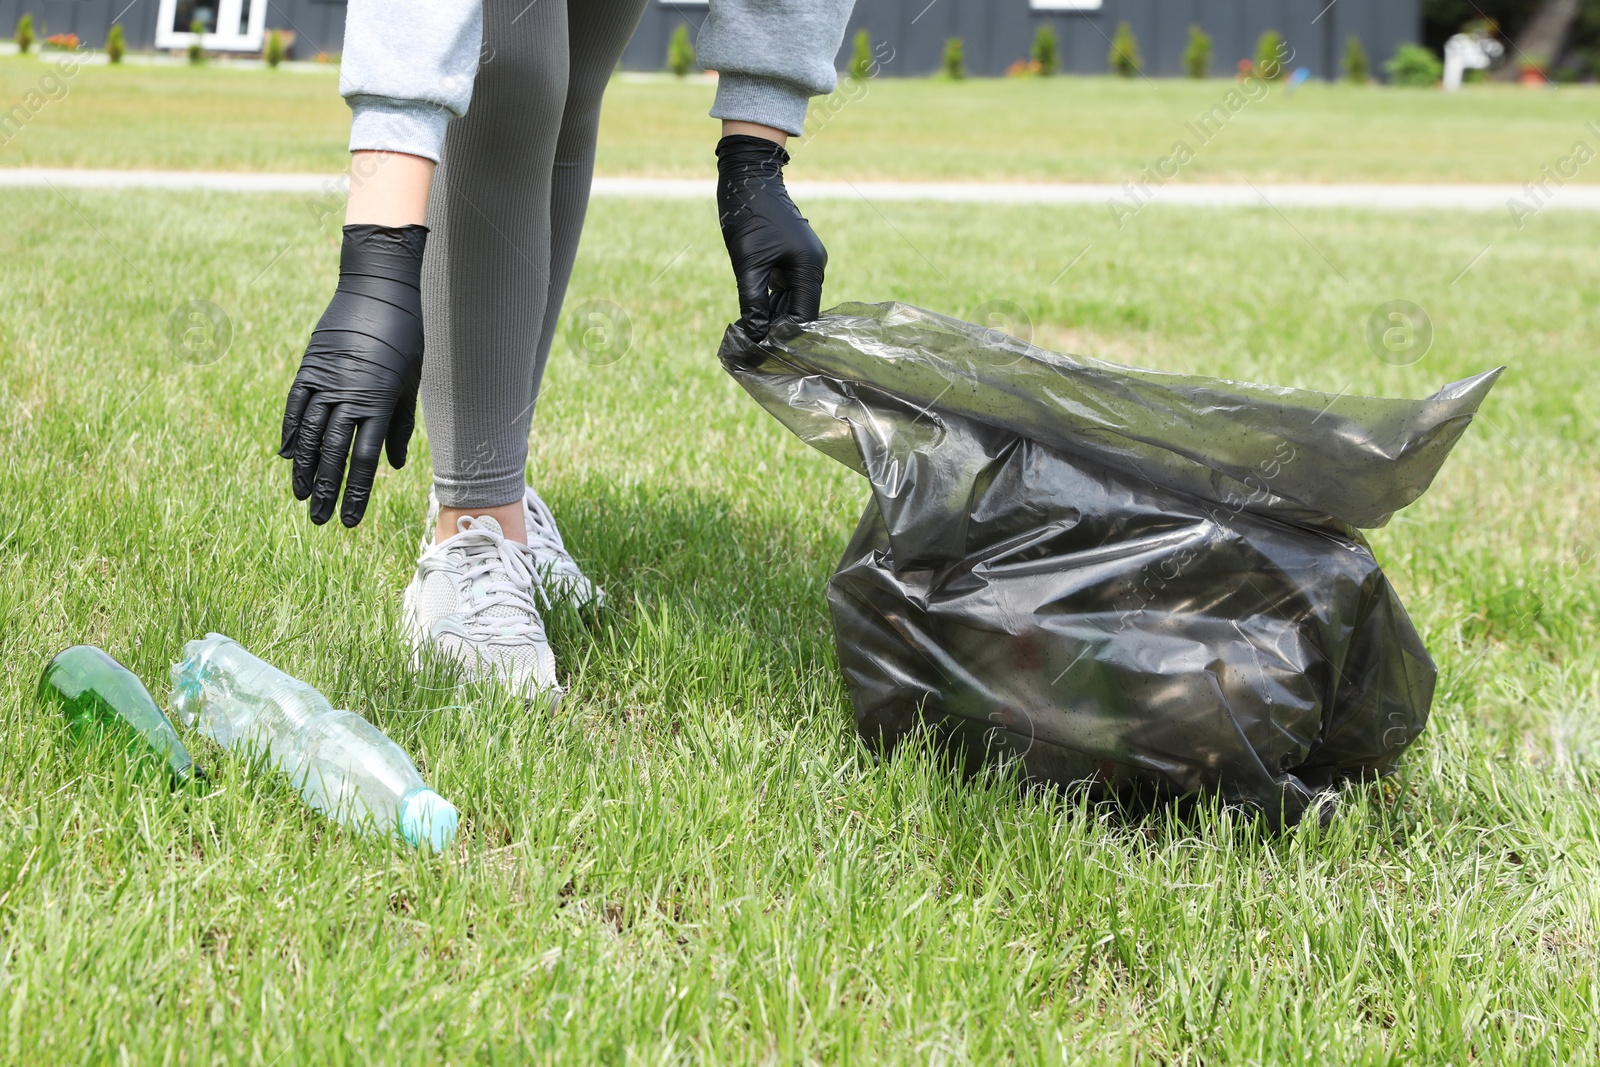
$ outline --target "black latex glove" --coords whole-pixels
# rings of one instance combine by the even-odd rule
[[[748,135],[723,136],[717,146],[719,180],[717,193],[721,227],[737,282],[741,316],[738,325],[751,341],[761,341],[779,319],[810,322],[819,316],[827,250],[787,194],[781,169],[790,159],[785,149],[772,141]]]
[[[292,488],[297,499],[311,498],[309,513],[312,523],[325,524],[334,511],[349,456],[349,474],[340,515],[345,527],[358,525],[366,509],[380,456],[385,447],[391,467],[403,468],[413,427],[423,354],[420,272],[427,229],[419,224],[395,228],[373,225],[347,225],[343,229],[339,285],[311,338],[287,398],[279,456],[293,459]]]

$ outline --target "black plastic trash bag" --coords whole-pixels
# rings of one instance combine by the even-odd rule
[[[1208,794],[1261,809],[1271,822],[1295,823],[1318,796],[1344,780],[1386,775],[1426,723],[1437,671],[1358,528],[1379,526],[1425,491],[1500,372],[1491,370],[1418,401],[1335,395],[1147,371],[1041,350],[1003,334],[908,306],[846,304],[803,329],[787,325],[756,347],[732,326],[721,348],[724,365],[756,400],[806,442],[867,476],[874,495],[828,587],[837,646],[863,737],[884,752],[924,725],[970,761],[1019,758],[1029,776],[1134,798]]]

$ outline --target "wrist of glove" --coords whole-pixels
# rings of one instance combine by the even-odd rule
[[[717,196],[721,228],[738,286],[740,318],[737,324],[751,341],[761,341],[778,321],[809,322],[819,316],[827,250],[788,195],[781,170],[790,158],[782,146],[766,139],[745,135],[723,136],[717,145],[718,169]]]
[[[423,352],[420,276],[427,228],[417,225],[398,227],[351,225],[344,227],[338,287],[311,338],[287,398],[279,455],[293,460],[292,485],[296,499],[308,499],[311,522],[321,525],[330,518],[344,486],[341,520],[347,528],[357,525],[365,513],[380,456],[386,448],[391,467],[403,468],[414,423]]]

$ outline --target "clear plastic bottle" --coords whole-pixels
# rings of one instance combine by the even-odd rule
[[[286,772],[311,807],[350,827],[394,831],[415,846],[425,842],[438,852],[454,837],[458,819],[456,809],[424,783],[411,760],[399,746],[357,713],[335,709],[318,690],[264,662],[227,637],[213,633],[184,645],[184,659],[172,667],[173,708],[185,721],[224,747],[264,754],[272,765]]]

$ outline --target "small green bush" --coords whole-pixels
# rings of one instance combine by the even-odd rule
[[[23,14],[18,20],[14,36],[15,41],[21,54],[27,54],[35,40],[34,21],[31,14]]]
[[[113,64],[120,64],[125,54],[126,50],[124,31],[122,25],[118,23],[111,26],[107,34],[105,49],[109,62]]]
[[[1038,73],[1045,76],[1053,75],[1059,69],[1059,47],[1056,33],[1050,25],[1044,24],[1039,27],[1034,37],[1030,54],[1031,61],[1037,65]]]
[[[282,35],[276,28],[268,32],[264,53],[265,60],[269,67],[275,69],[285,58],[285,48]]]
[[[1122,20],[1116,29],[1108,56],[1108,64],[1112,72],[1123,77],[1134,77],[1142,72],[1142,58],[1139,53],[1136,38],[1128,22]]]
[[[864,82],[871,77],[873,62],[872,45],[869,31],[863,27],[854,36],[852,56],[849,66],[849,75],[856,80]]]
[[[1254,69],[1261,78],[1271,81],[1280,80],[1285,76],[1285,60],[1287,49],[1282,35],[1276,30],[1268,29],[1262,33],[1258,40]]]
[[[1441,60],[1428,48],[1414,44],[1401,44],[1393,57],[1384,65],[1391,84],[1403,87],[1431,87],[1441,80],[1443,68]]]
[[[1184,69],[1187,76],[1197,79],[1203,79],[1209,76],[1212,57],[1212,40],[1199,26],[1193,24],[1189,27],[1187,44],[1182,59]]]
[[[965,78],[964,47],[963,40],[959,37],[951,37],[946,42],[941,59],[941,72],[944,77],[954,80],[959,80]]]
[[[696,63],[694,47],[690,39],[688,24],[680,23],[671,36],[668,47],[667,64],[669,71],[681,79],[694,71]]]
[[[189,64],[198,65],[204,62],[204,55],[201,43],[201,36],[205,31],[203,23],[197,18],[190,23],[190,32],[193,36],[187,52]]]
[[[1370,80],[1370,61],[1360,39],[1357,35],[1352,34],[1348,36],[1343,58],[1343,77],[1348,83],[1366,85]]]

